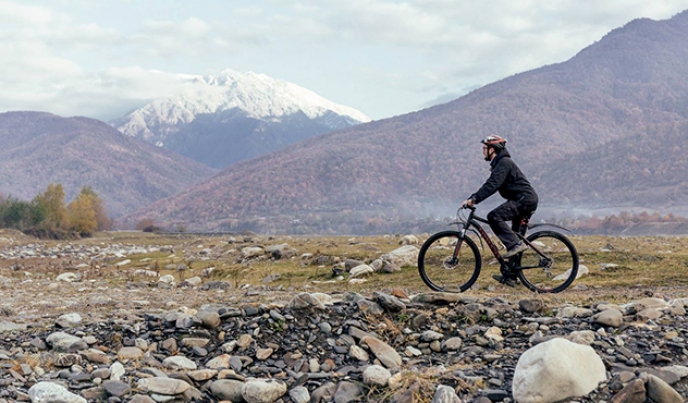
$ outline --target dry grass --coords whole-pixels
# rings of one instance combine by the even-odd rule
[[[369,262],[398,247],[401,236],[337,237],[317,237],[262,236],[257,242],[229,244],[226,236],[209,237],[192,235],[169,236],[135,232],[112,232],[99,234],[93,238],[68,242],[102,246],[110,244],[135,245],[169,245],[175,253],[161,252],[128,256],[130,263],[121,267],[115,265],[120,259],[89,261],[89,269],[79,269],[95,291],[106,286],[108,296],[118,295],[129,301],[133,298],[124,291],[131,282],[149,284],[136,298],[158,301],[149,295],[159,293],[155,278],[132,275],[136,269],[145,269],[174,276],[177,282],[196,276],[202,277],[204,282],[215,280],[229,281],[237,289],[247,284],[273,291],[342,293],[351,291],[369,295],[376,291],[390,292],[396,287],[410,295],[430,291],[421,280],[415,266],[403,267],[401,272],[389,274],[381,273],[370,275],[363,284],[351,284],[346,276],[342,281],[333,277],[333,268],[348,258]],[[552,304],[574,303],[583,304],[604,301],[620,303],[648,295],[680,296],[688,280],[688,237],[635,237],[571,236],[579,252],[581,264],[589,268],[591,274],[577,280],[572,287],[560,294],[537,296]],[[45,290],[45,281],[53,279],[67,267],[81,263],[68,258],[50,259],[0,260],[0,275],[14,279],[13,283],[4,287],[10,297],[19,293],[15,285],[29,276],[40,292],[48,295],[64,293],[69,287],[61,285],[57,291]],[[497,264],[490,264],[489,250],[483,252],[484,267],[476,285],[469,293],[513,299],[530,298],[536,296],[524,287],[510,288],[495,283],[490,275],[498,272]],[[242,247],[254,245],[267,246],[285,243],[298,252],[290,259],[273,260],[266,256],[243,262],[240,256]],[[228,296],[191,289],[183,290],[175,289],[175,300],[186,304],[205,303]],[[15,243],[43,243],[53,246],[67,242],[37,240],[12,234],[3,235],[15,238]],[[54,310],[76,308],[83,303],[46,303],[43,308]],[[270,274],[280,274],[279,280],[268,283],[261,282]],[[323,256],[332,257],[328,263],[319,265],[314,261]],[[211,267],[216,268],[210,277],[203,277],[203,271]],[[211,250],[208,259],[198,254],[203,248]],[[102,310],[113,309],[116,305],[105,305]],[[419,236],[421,243],[427,238],[426,234]],[[575,285],[584,285],[587,289],[579,290]],[[303,254],[311,254],[313,258],[303,258]],[[259,298],[268,299],[269,295],[264,293]]]

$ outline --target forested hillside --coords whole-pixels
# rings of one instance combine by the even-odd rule
[[[682,144],[681,137],[688,112],[688,13],[684,12],[667,21],[636,20],[610,33],[568,61],[512,76],[484,87],[447,104],[313,138],[283,150],[230,167],[209,181],[139,211],[131,220],[146,217],[165,223],[186,223],[191,228],[240,228],[243,222],[259,227],[279,219],[287,230],[305,220],[346,222],[346,213],[359,229],[370,219],[394,220],[440,213],[451,214],[461,200],[472,193],[489,176],[488,165],[482,160],[479,139],[493,132],[508,138],[510,151],[542,195],[542,206],[575,206],[579,208],[642,206],[682,207],[688,204],[682,197],[687,182],[680,174],[684,158],[673,146]]]
[[[90,186],[104,201],[114,218],[128,213],[162,198],[170,196],[195,183],[212,175],[216,171],[201,164],[144,142],[124,135],[101,121],[81,117],[65,118],[42,112],[11,112],[0,114],[0,143],[4,145],[0,153],[0,194],[29,201],[50,184],[62,184],[67,201],[72,200],[84,186]]]

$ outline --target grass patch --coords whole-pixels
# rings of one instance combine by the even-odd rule
[[[367,294],[377,291],[389,292],[395,288],[400,288],[410,295],[430,291],[421,280],[415,265],[405,266],[397,273],[376,273],[366,277],[363,283],[349,283],[348,273],[343,272],[340,279],[333,275],[333,268],[342,269],[345,259],[355,259],[368,263],[399,247],[400,235],[354,237],[336,236],[287,236],[261,237],[250,242],[228,243],[228,236],[169,235],[138,232],[108,232],[97,234],[92,238],[68,242],[72,244],[96,245],[102,247],[113,244],[146,246],[170,246],[175,252],[158,251],[133,255],[117,259],[83,260],[92,267],[101,266],[96,275],[90,278],[106,277],[106,281],[119,282],[132,281],[132,276],[122,275],[140,269],[155,271],[161,275],[170,274],[178,281],[196,276],[202,277],[204,281],[227,281],[238,287],[245,284],[313,292],[339,293],[353,291]],[[540,297],[556,302],[587,302],[592,293],[610,302],[621,303],[643,293],[652,292],[666,293],[673,287],[684,287],[688,282],[688,249],[685,237],[642,237],[570,236],[578,251],[581,264],[589,268],[590,274],[575,281],[571,288],[560,294]],[[480,292],[489,295],[510,295],[519,298],[531,298],[536,295],[522,287],[510,288],[497,284],[490,277],[500,269],[485,246],[481,251],[483,262],[481,274],[471,293]],[[53,277],[79,262],[57,259],[28,258],[21,261],[22,269],[12,268],[18,261],[7,260],[0,262],[0,274],[10,277],[20,276],[25,271]],[[283,259],[275,260],[266,255],[256,259],[244,260],[241,256],[241,249],[248,246],[266,246],[284,244],[296,250],[295,255]],[[30,240],[21,242],[56,246],[66,242]],[[264,279],[273,274],[280,275],[275,281],[263,283]],[[132,260],[129,264],[119,267],[114,264],[125,259]],[[204,276],[204,269],[215,268],[210,276]],[[417,236],[422,243],[429,235]],[[157,281],[153,278],[141,278],[140,281]],[[575,289],[577,285],[585,286],[586,290]],[[184,270],[177,270],[177,265],[185,265]],[[200,254],[201,250],[208,250],[207,255]],[[318,257],[328,256],[319,263]],[[170,270],[166,265],[175,265]]]

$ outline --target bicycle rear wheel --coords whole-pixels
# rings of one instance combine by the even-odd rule
[[[478,278],[481,268],[481,256],[474,241],[466,236],[459,244],[459,233],[455,231],[444,231],[433,235],[423,244],[420,250],[418,260],[418,268],[420,276],[427,286],[433,290],[443,292],[462,292],[470,288]]]
[[[570,286],[577,276],[579,263],[578,255],[575,246],[562,234],[551,231],[543,231],[532,234],[527,238],[533,246],[529,248],[521,254],[516,256],[516,265],[522,268],[519,272],[519,278],[526,287],[533,291],[543,293],[558,293]],[[537,248],[545,257],[537,253],[533,248]]]

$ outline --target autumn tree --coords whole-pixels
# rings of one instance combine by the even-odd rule
[[[83,235],[91,235],[96,231],[98,224],[95,211],[93,207],[93,197],[85,193],[81,193],[71,202],[70,202],[66,209],[68,221],[71,229]]]
[[[45,218],[41,224],[47,228],[52,229],[67,227],[67,217],[65,203],[64,201],[65,195],[63,188],[61,184],[52,184],[51,182],[42,194],[37,195],[32,202],[40,209],[42,209],[45,213]]]
[[[92,186],[85,186],[81,189],[80,196],[88,197],[91,202],[92,209],[95,215],[95,219],[97,223],[97,230],[104,231],[112,229],[112,219],[108,215],[103,201],[91,187]]]

